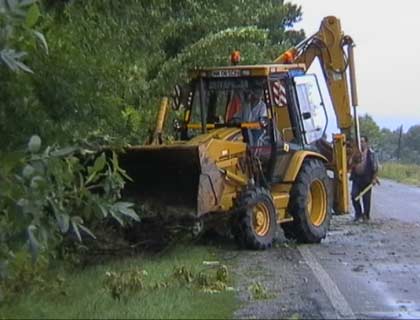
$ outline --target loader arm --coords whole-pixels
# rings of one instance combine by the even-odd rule
[[[319,31],[276,58],[275,63],[302,63],[306,65],[307,70],[317,57],[319,59],[323,73],[329,92],[337,120],[337,124],[342,133],[344,133],[348,139],[352,139],[352,127],[354,124],[354,135],[357,148],[360,150],[359,125],[358,126],[357,107],[358,103],[353,53],[354,42],[350,36],[344,34],[341,28],[340,20],[332,16],[323,19]],[[352,116],[347,78],[347,70],[349,67],[351,93],[353,110],[353,116]],[[347,52],[344,50],[347,46]]]

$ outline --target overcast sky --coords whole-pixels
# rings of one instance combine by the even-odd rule
[[[301,5],[303,12],[303,20],[294,27],[303,30],[309,35],[317,31],[323,16],[334,15],[340,18],[343,31],[351,36],[356,44],[355,54],[360,113],[370,113],[380,126],[394,129],[403,123],[405,132],[412,125],[420,123],[420,1],[412,0],[385,1],[381,0],[289,0],[290,2]]]

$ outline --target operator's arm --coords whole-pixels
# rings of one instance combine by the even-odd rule
[[[264,101],[261,100],[254,108],[255,110],[256,111],[252,110],[252,121],[254,122],[258,122],[263,118],[267,118],[268,116],[267,107]]]
[[[261,107],[259,115],[259,119],[268,117],[267,107],[264,101],[261,101],[260,103]]]

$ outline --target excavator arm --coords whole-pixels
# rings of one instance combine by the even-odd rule
[[[333,16],[330,16],[323,19],[319,31],[313,35],[307,38],[296,46],[290,49],[278,57],[274,63],[301,63],[305,64],[307,69],[311,66],[315,59],[319,59],[323,73],[329,92],[337,120],[337,124],[341,131],[349,139],[355,138],[356,146],[360,151],[360,138],[357,111],[357,107],[358,103],[353,53],[354,43],[351,37],[344,34],[341,28],[340,20]],[[351,96],[353,111],[353,117],[351,111],[347,75],[347,69],[349,69]],[[354,125],[354,137],[351,131]]]
[[[341,28],[340,20],[333,16],[330,16],[323,19],[319,31],[284,53],[275,60],[275,63],[303,63],[307,70],[318,57],[329,92],[337,120],[337,124],[342,134],[335,135],[333,147],[333,159],[331,164],[335,172],[335,194],[334,208],[336,213],[349,213],[348,179],[347,174],[350,163],[347,159],[352,159],[355,155],[360,153],[360,133],[357,112],[358,101],[355,74],[354,58],[353,49],[355,45],[351,37],[344,34]],[[347,70],[350,78],[350,85],[351,101],[353,109],[353,116],[351,111],[349,90],[348,85]],[[346,141],[352,141],[352,146],[348,145]],[[354,136],[353,134],[352,126],[354,129]]]

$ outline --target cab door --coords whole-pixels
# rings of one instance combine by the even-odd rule
[[[294,81],[300,118],[302,127],[302,131],[306,144],[310,144],[320,139],[324,136],[328,122],[327,114],[316,76],[312,74],[294,77]]]

